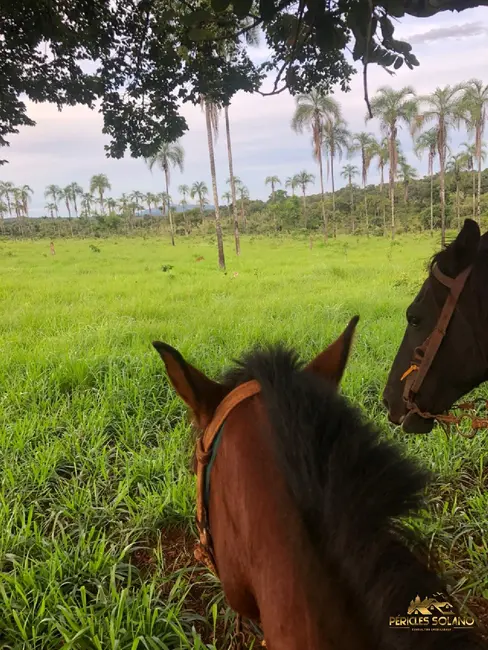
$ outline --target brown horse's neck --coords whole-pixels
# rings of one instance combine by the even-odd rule
[[[240,421],[230,414],[211,477],[210,520],[219,573],[225,593],[233,609],[249,618],[260,619],[268,648],[275,650],[368,650],[371,646],[365,644],[355,605],[347,600],[334,566],[325,569],[322,559],[317,557],[304,531],[300,518],[277,468],[266,432],[258,429],[244,430],[239,422],[246,420],[242,411],[248,411],[254,422],[258,422],[259,403],[254,398],[240,408]]]

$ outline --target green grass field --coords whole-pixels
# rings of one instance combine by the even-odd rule
[[[228,274],[218,272],[213,240],[179,241],[173,250],[165,239],[58,241],[56,257],[49,255],[49,242],[0,242],[0,648],[44,649],[226,648],[224,638],[231,633],[231,619],[215,580],[191,561],[195,482],[188,469],[191,446],[185,410],[167,383],[162,362],[150,344],[154,338],[170,343],[208,374],[214,375],[256,342],[284,340],[308,360],[334,339],[357,312],[361,317],[350,363],[343,381],[343,391],[391,436],[395,437],[439,475],[429,494],[429,507],[418,524],[433,547],[438,549],[458,595],[488,598],[488,434],[482,431],[474,440],[446,436],[440,428],[427,436],[407,436],[389,426],[381,406],[381,392],[403,331],[405,309],[425,275],[425,264],[436,248],[430,237],[401,237],[392,245],[389,240],[340,238],[325,246],[318,237],[311,251],[306,239],[243,239],[243,255],[237,259],[226,241]]]

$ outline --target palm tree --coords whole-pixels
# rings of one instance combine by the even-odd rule
[[[395,237],[395,181],[397,169],[398,154],[397,143],[398,130],[402,122],[411,125],[417,111],[417,103],[414,89],[408,86],[396,91],[389,86],[382,86],[371,101],[371,111],[374,117],[379,118],[381,131],[388,138],[389,150],[389,187],[391,210],[391,238]]]
[[[20,194],[20,188],[16,187],[13,192],[13,200],[16,217],[19,221],[22,217],[23,211],[23,206]]]
[[[475,79],[471,79],[467,84],[461,101],[462,105],[463,116],[468,127],[468,132],[474,132],[475,136],[475,155],[478,162],[478,185],[477,190],[476,213],[478,222],[480,225],[481,211],[481,205],[480,201],[481,189],[481,177],[482,149],[483,145],[482,141],[486,120],[486,114],[488,106],[488,83],[486,86],[481,80]]]
[[[205,114],[210,168],[211,173],[213,197],[215,212],[215,225],[216,229],[219,267],[225,271],[225,260],[222,231],[221,226],[216,173],[215,164],[214,145],[214,141],[218,136],[218,124],[220,107],[209,99],[201,96],[201,106]]]
[[[367,176],[372,159],[376,151],[376,141],[373,134],[368,132],[361,132],[353,135],[352,140],[352,144],[353,150],[359,151],[361,155],[361,175],[364,193],[365,209],[366,231],[368,238],[369,236],[369,221],[366,188]]]
[[[144,198],[145,198],[143,193],[137,190],[132,192],[129,196],[129,199],[132,203],[134,210],[134,215],[135,217],[135,212],[139,210],[143,207]]]
[[[146,160],[150,170],[156,165],[164,172],[165,180],[165,193],[169,198],[170,169],[175,167],[179,168],[180,172],[183,172],[184,160],[184,150],[180,143],[176,142],[172,143],[167,142],[163,142],[160,146],[158,151],[152,156]],[[168,214],[170,226],[171,242],[173,246],[175,245],[173,217],[172,216],[171,201],[167,201],[168,210]]]
[[[150,192],[147,192],[144,196],[144,200],[147,206],[149,214],[151,215],[152,209],[152,207],[154,203],[154,194]]]
[[[10,218],[13,218],[12,210],[11,197],[12,199],[15,187],[13,183],[8,181],[6,182],[2,181],[0,184],[0,195],[5,197],[6,202],[9,215]]]
[[[62,196],[62,191],[60,187],[56,185],[52,184],[48,185],[44,193],[45,198],[51,199],[50,205],[53,204],[54,206],[54,212],[56,213],[56,217],[59,217],[58,201]]]
[[[53,202],[49,202],[45,204],[45,209],[49,211],[51,219],[54,219],[54,212],[55,212],[57,208],[57,204]]]
[[[415,118],[417,125],[433,122],[437,137],[437,150],[439,158],[439,164],[441,223],[441,245],[445,247],[445,232],[446,228],[445,217],[445,168],[449,135],[449,129],[458,127],[462,114],[462,108],[460,102],[460,93],[463,89],[462,85],[449,86],[438,88],[431,94],[420,98],[421,103],[427,107]]]
[[[350,133],[347,128],[344,120],[341,119],[337,120],[327,120],[323,126],[322,143],[324,151],[328,156],[328,174],[330,170],[332,193],[332,220],[335,228],[335,190],[334,167],[334,162],[336,158],[341,161],[344,154],[348,153],[350,149]]]
[[[404,201],[406,205],[408,202],[408,189],[411,181],[417,179],[417,172],[414,167],[409,164],[403,155],[398,158],[400,170],[400,174],[401,178],[404,188]]]
[[[461,226],[460,219],[460,206],[459,191],[461,179],[461,174],[466,165],[466,158],[463,153],[459,153],[451,156],[446,165],[446,173],[452,173],[456,187],[456,205],[457,225],[459,231]]]
[[[227,150],[228,154],[229,176],[229,182],[231,191],[232,203],[232,210],[234,218],[234,234],[236,255],[240,255],[240,245],[239,228],[237,212],[236,187],[236,179],[234,175],[230,128],[229,111],[229,105],[224,105],[224,114],[226,130]]]
[[[19,188],[19,196],[22,206],[23,213],[24,217],[28,218],[29,214],[28,213],[28,205],[34,192],[32,188],[28,185],[25,184]]]
[[[208,193],[208,189],[206,183],[202,181],[198,182],[194,182],[190,190],[190,196],[193,200],[196,196],[198,197],[200,212],[203,221],[204,215],[204,206],[207,202],[205,197]]]
[[[109,212],[109,214],[113,214],[115,211],[117,207],[117,202],[114,198],[110,197],[108,199],[107,197],[106,204],[107,205]]]
[[[247,226],[245,213],[244,202],[246,200],[249,198],[249,191],[247,187],[240,180],[240,179],[235,178],[236,186],[236,191],[238,192],[241,205],[241,217],[244,228],[245,232]]]
[[[327,124],[331,125],[338,122],[342,119],[341,110],[337,100],[316,90],[312,90],[311,93],[299,95],[296,99],[296,109],[292,121],[292,129],[301,134],[305,128],[309,129],[312,133],[313,154],[319,165],[319,171],[321,187],[321,204],[324,227],[324,234],[326,241],[328,236],[328,224],[325,203],[323,176],[322,150],[323,146],[323,132],[324,128]]]
[[[272,200],[274,203],[275,197],[275,186],[279,184],[280,185],[281,185],[281,181],[278,176],[274,175],[275,176],[267,176],[265,180],[265,185],[271,185],[272,196]]]
[[[108,178],[105,174],[98,174],[93,176],[90,181],[90,191],[92,195],[98,192],[101,213],[104,214],[104,192],[111,189],[111,185]]]
[[[354,205],[353,188],[352,180],[359,174],[359,170],[355,165],[348,164],[343,167],[341,174],[342,178],[346,179],[348,183],[349,190],[350,196],[350,207],[352,223],[352,234],[356,233],[355,232]]]
[[[476,155],[476,147],[475,143],[470,143],[464,142],[460,145],[465,148],[463,153],[462,151],[463,161],[463,166],[468,172],[472,172],[472,213],[473,219],[475,219],[476,211],[476,172],[474,163]],[[482,161],[484,161],[486,157],[486,149],[482,144],[481,153]]]
[[[69,184],[71,199],[72,199],[75,212],[75,216],[78,217],[78,212],[77,197],[81,197],[83,194],[83,189],[77,182],[73,182]]]
[[[307,227],[306,202],[306,194],[307,186],[315,181],[315,178],[313,174],[309,173],[305,170],[300,171],[296,176],[297,185],[301,187],[303,199],[303,208],[304,226]]]
[[[295,190],[297,186],[296,176],[292,176],[294,177],[288,177],[285,182],[285,187],[287,188],[291,188],[292,192],[292,196],[295,196]]]
[[[85,217],[90,217],[91,215],[91,208],[93,200],[93,197],[91,193],[87,192],[88,193],[83,193],[81,199],[81,211]]]
[[[476,180],[475,171],[474,161],[475,157],[475,143],[470,143],[464,142],[460,145],[466,149],[462,152],[463,158],[463,164],[468,172],[472,172],[472,213],[473,219],[475,219],[476,209],[476,193],[475,184]]]
[[[71,185],[69,185],[63,189],[62,190],[62,198],[64,198],[65,203],[68,214],[68,218],[71,219],[71,212],[70,201],[73,199]]]
[[[182,184],[178,186],[178,192],[183,196],[183,200],[184,200],[186,204],[187,201],[187,197],[190,193],[190,189],[188,185],[186,184]]]
[[[229,214],[230,217],[231,215],[231,207],[232,196],[231,192],[227,191],[226,192],[222,194],[222,198],[226,203],[228,208]]]
[[[416,139],[414,149],[416,155],[420,158],[423,152],[427,151],[428,155],[428,173],[430,177],[430,224],[431,236],[433,236],[434,225],[433,208],[433,185],[434,177],[433,170],[437,147],[437,133],[435,128],[432,128],[420,134]]]
[[[8,205],[0,199],[0,220],[2,227],[2,232],[4,229],[4,219],[8,209]]]

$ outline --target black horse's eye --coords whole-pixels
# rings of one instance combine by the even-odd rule
[[[420,318],[412,314],[407,314],[407,320],[409,325],[413,327],[417,327],[419,326],[421,322]]]

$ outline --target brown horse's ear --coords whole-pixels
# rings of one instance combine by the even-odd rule
[[[198,427],[204,428],[209,424],[217,407],[228,391],[224,386],[208,378],[201,372],[186,362],[179,351],[164,343],[155,340],[152,344],[160,355],[165,365],[170,380],[177,393],[193,412]]]
[[[328,347],[306,366],[305,369],[331,381],[338,386],[342,377],[348,358],[356,326],[359,320],[359,315],[352,318],[347,327],[338,339]]]

